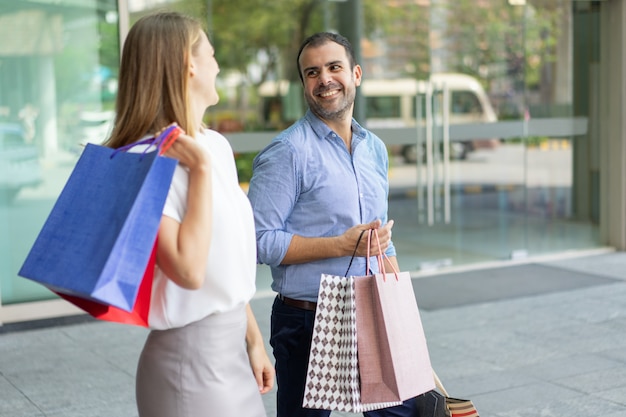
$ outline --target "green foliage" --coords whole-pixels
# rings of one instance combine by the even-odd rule
[[[253,160],[259,152],[252,152],[250,153],[241,153],[235,155],[235,161],[237,169],[239,181],[241,183],[248,183],[252,177],[253,169],[252,171]]]
[[[116,74],[119,66],[120,57],[119,36],[117,23],[108,23],[101,19],[98,26],[100,37],[100,41],[99,45],[100,49],[100,64],[111,69],[112,69]]]
[[[419,2],[388,2],[376,0],[363,0],[364,10],[364,22],[365,33],[372,39],[378,38],[393,40],[402,39],[401,51],[387,51],[392,54],[402,54],[406,62],[404,70],[401,75],[418,79],[427,79],[430,72],[430,39],[429,35],[430,17],[429,6]]]
[[[563,17],[568,15],[569,2],[527,0],[526,6],[513,6],[504,0],[463,0],[437,1],[361,0],[363,15],[363,36],[365,45],[372,45],[371,51],[381,58],[376,64],[383,68],[380,76],[427,79],[431,72],[444,70],[469,74],[482,81],[487,90],[500,89],[499,93],[511,90],[519,97],[521,92],[536,90],[552,81],[541,79],[546,69],[556,61]],[[237,119],[245,123],[245,129],[260,123],[248,122],[249,111],[255,112],[261,121],[262,105],[255,95],[255,87],[269,79],[298,80],[295,60],[299,46],[306,36],[320,30],[335,30],[342,25],[341,2],[322,0],[181,0],[171,3],[170,7],[191,15],[204,22],[210,34],[222,72],[220,78],[224,81],[231,72],[242,77],[237,97],[219,104],[239,112]],[[517,107],[510,117],[519,117]],[[385,65],[401,62],[402,66]],[[227,109],[216,107],[213,112]],[[377,44],[383,47],[376,51]]]
[[[180,10],[205,21],[216,50],[216,57],[222,68],[233,69],[244,75],[248,74],[248,66],[260,56],[264,56],[266,60],[260,79],[250,80],[259,85],[272,71],[282,77],[289,78],[289,73],[296,72],[291,68],[297,49],[301,42],[309,33],[323,29],[323,17],[322,2],[318,0],[239,0],[235,2],[231,0],[181,0],[176,7]]]
[[[298,76],[296,70],[295,59],[300,45],[305,38],[315,32],[339,27],[337,8],[339,3],[325,0],[182,0],[174,4],[176,9],[189,14],[206,23],[216,50],[216,57],[222,68],[228,70],[236,70],[243,74],[247,74],[250,63],[257,61],[260,55],[266,59],[259,79],[249,80],[249,84],[259,84],[267,79],[270,73],[276,78],[298,81]],[[406,29],[399,36],[412,36],[422,41],[428,38],[414,32],[414,27],[408,20],[406,8],[392,7],[380,0],[363,0],[364,33],[369,35],[386,28],[395,28],[402,26]],[[404,25],[397,25],[398,16],[406,17]],[[420,51],[427,55],[428,49],[420,46]]]
[[[114,92],[104,89],[98,89],[99,86],[93,84],[93,77],[98,65],[110,69],[112,78],[117,78],[119,66],[120,54],[118,31],[117,23],[108,23],[103,20],[98,20],[98,31],[99,39],[91,43],[85,41],[86,37],[80,37],[81,33],[77,31],[76,35],[68,38],[69,40],[60,53],[54,55],[54,59],[56,83],[56,94],[59,106],[63,107],[67,103],[74,103],[81,108],[89,110],[92,106],[96,109],[113,109],[115,97]],[[92,55],[97,51],[97,56]],[[86,58],[94,56],[93,59]]]
[[[564,7],[572,7],[567,3],[530,1],[526,6],[513,6],[502,0],[486,0],[479,2],[472,0],[456,0],[448,4],[448,8],[443,11],[448,17],[447,30],[444,37],[448,40],[450,50],[455,57],[457,71],[469,74],[488,81],[495,78],[509,77],[516,80],[520,89],[524,87],[533,88],[537,87],[541,81],[542,66],[554,62],[556,55],[556,40],[560,35],[559,19],[565,12]]]
[[[550,138],[543,136],[529,136],[527,137],[511,138],[506,141],[507,143],[516,144],[523,144],[530,148],[536,148],[541,146],[542,144],[547,143]]]

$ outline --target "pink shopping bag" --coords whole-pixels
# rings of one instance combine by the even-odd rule
[[[386,273],[382,257],[378,258],[380,273],[358,277],[354,277],[355,286],[357,343],[361,398],[362,403],[374,403],[390,401],[403,401],[434,389],[435,383],[426,340],[409,272],[400,272]],[[373,234],[377,240],[377,233],[374,229]],[[369,273],[369,256],[367,269]]]

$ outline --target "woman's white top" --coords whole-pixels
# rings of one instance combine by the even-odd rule
[[[210,249],[203,286],[196,290],[184,289],[173,282],[156,266],[155,270],[148,326],[152,329],[165,329],[184,326],[214,313],[225,312],[247,303],[255,293],[256,257],[256,245],[253,215],[249,200],[239,184],[232,148],[226,138],[217,132],[206,129],[195,137],[211,156],[213,210]],[[187,211],[188,177],[188,170],[179,164],[176,168],[162,215],[170,217],[181,223]]]

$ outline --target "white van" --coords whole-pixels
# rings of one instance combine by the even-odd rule
[[[409,78],[400,78],[396,79],[364,79],[360,87],[365,100],[367,121],[366,125],[368,129],[412,127],[417,125],[417,95],[425,93],[427,83]],[[438,73],[430,75],[430,83],[435,91],[433,95],[435,103],[442,103],[441,95],[444,85],[450,94],[448,114],[450,124],[493,122],[498,121],[495,112],[481,84],[473,76],[457,73]],[[261,98],[268,100],[279,97],[283,100],[290,95],[293,102],[302,97],[301,89],[297,93],[296,98],[287,81],[282,80],[278,82],[270,81],[261,84],[258,91]],[[452,142],[451,147],[451,157],[455,159],[464,159],[471,150],[480,147],[494,147],[500,142],[495,139],[482,139],[469,142]],[[394,150],[401,153],[407,162],[415,162],[422,152],[417,150],[415,145],[406,145]],[[441,123],[441,111],[434,110],[434,120]],[[294,112],[293,105],[282,109],[284,117],[286,111]],[[422,106],[420,118],[423,122],[425,115],[425,106]],[[271,112],[266,110],[265,115],[269,122]],[[296,119],[300,115],[294,114],[289,119]]]
[[[367,127],[371,129],[416,126],[417,105],[416,100],[417,93],[424,94],[427,87],[425,82],[412,79],[375,79],[364,80],[361,87],[366,103]],[[468,75],[456,73],[438,73],[431,75],[430,82],[433,89],[434,106],[442,104],[441,93],[444,87],[449,91],[449,124],[497,122],[497,117],[485,91],[482,86],[475,78]],[[451,147],[451,156],[455,159],[465,159],[468,153],[476,148],[495,147],[500,142],[496,139],[482,139],[469,142],[452,142]],[[407,162],[415,162],[423,152],[416,149],[415,145],[404,145],[399,151],[404,157]],[[441,110],[433,109],[434,119],[437,123],[441,123]],[[424,123],[425,117],[425,104],[423,103],[419,119]]]

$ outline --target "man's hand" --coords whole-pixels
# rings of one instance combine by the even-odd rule
[[[370,256],[376,256],[380,254],[384,254],[391,242],[392,228],[394,224],[393,219],[381,227],[382,224],[380,220],[376,220],[370,223],[353,226],[344,233],[343,237],[353,249],[357,247],[355,256],[362,257],[367,256],[368,250],[368,230],[376,230],[378,234],[378,241],[376,235],[372,234],[369,244],[369,252]],[[358,236],[361,236],[360,241]],[[380,242],[380,248],[378,244]]]

